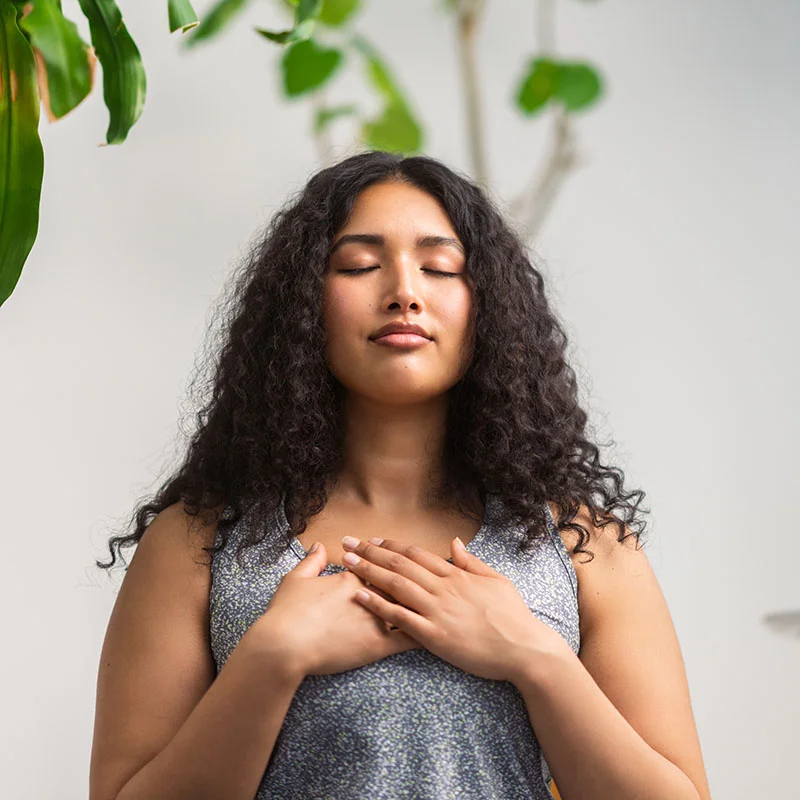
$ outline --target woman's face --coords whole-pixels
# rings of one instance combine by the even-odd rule
[[[424,401],[443,394],[462,378],[471,358],[470,317],[472,306],[472,282],[465,272],[465,251],[441,205],[430,194],[406,184],[387,183],[370,185],[358,197],[349,221],[334,237],[324,281],[323,310],[327,337],[326,360],[331,371],[345,389],[378,401],[395,404]],[[378,344],[372,338],[387,322],[410,322],[422,327],[432,339],[417,347],[392,347]],[[452,242],[417,242],[420,237],[444,237]],[[370,236],[370,241],[346,240],[355,236]],[[345,270],[373,268],[365,272],[348,274]]]

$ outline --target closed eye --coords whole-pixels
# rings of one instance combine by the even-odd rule
[[[341,273],[348,274],[356,274],[371,271],[380,268],[377,266],[372,266],[372,267],[353,269],[343,269],[337,270]],[[428,272],[438,275],[452,277],[456,277],[460,275],[460,273],[451,273],[443,271],[428,269],[422,270]]]

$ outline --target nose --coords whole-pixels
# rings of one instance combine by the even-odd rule
[[[398,306],[403,312],[407,309],[421,310],[423,304],[420,280],[423,276],[416,261],[411,258],[404,262],[390,264],[386,272],[385,295],[381,304],[383,310],[395,310]]]

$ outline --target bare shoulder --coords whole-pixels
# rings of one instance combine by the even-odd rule
[[[159,592],[176,593],[183,598],[185,607],[197,612],[207,611],[207,594],[210,583],[210,560],[204,548],[213,546],[216,538],[217,523],[209,519],[191,515],[186,512],[181,501],[167,507],[157,514],[144,531],[128,566],[118,599],[118,605],[126,600],[126,595],[136,594],[138,599],[145,599],[139,593]]]
[[[212,509],[204,515],[191,515],[187,513],[182,502],[177,502],[162,510],[150,524],[143,535],[140,546],[144,543],[145,538],[162,540],[169,539],[167,544],[177,548],[186,559],[198,568],[198,575],[208,571],[209,562],[204,548],[213,547],[215,542],[218,524],[222,511],[222,506]]]
[[[595,528],[586,508],[582,507],[575,519],[588,531],[590,538],[583,547],[594,554],[593,561],[585,554],[574,555],[571,551],[578,539],[578,533],[570,530],[559,531],[574,565],[578,581],[581,641],[579,658],[596,683],[628,722],[651,747],[680,769],[692,782],[702,800],[710,798],[700,744],[694,720],[685,668],[677,635],[666,600],[644,549],[626,526],[624,539],[619,542],[620,526],[615,524]],[[554,518],[558,521],[556,504],[549,503]]]
[[[581,505],[573,522],[582,525],[589,535],[589,539],[584,541],[583,550],[594,554],[594,559],[585,552],[573,553],[579,539],[579,532],[570,529],[558,530],[577,575],[582,637],[586,635],[589,629],[601,614],[608,613],[608,605],[604,602],[611,586],[619,577],[634,578],[652,570],[643,547],[631,533],[629,528],[625,527],[625,538],[619,542],[620,525],[612,523],[600,527],[593,524],[590,512],[585,505]],[[559,508],[554,502],[548,501],[548,505],[557,524],[559,520]]]
[[[127,569],[109,620],[98,669],[94,732],[90,771],[90,797],[113,798],[130,777],[159,753],[173,737],[215,678],[215,667],[209,639],[210,562],[203,546],[213,546],[217,524],[187,514],[180,502],[163,509],[145,529]]]

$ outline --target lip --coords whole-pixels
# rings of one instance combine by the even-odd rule
[[[432,338],[425,329],[420,326],[413,323],[403,322],[393,322],[384,326],[369,338],[376,340],[390,334],[414,334],[427,340]]]
[[[402,333],[390,333],[371,340],[378,345],[399,348],[417,348],[426,345],[433,340],[415,333]]]

